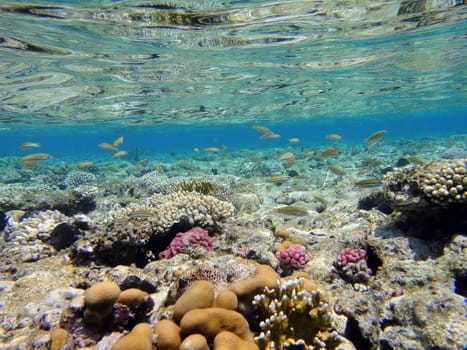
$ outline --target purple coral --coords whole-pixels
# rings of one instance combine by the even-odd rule
[[[307,251],[303,246],[294,244],[284,249],[276,252],[275,254],[277,258],[284,267],[296,269],[303,268],[307,262],[311,260],[313,257],[312,253]]]
[[[212,238],[209,236],[208,231],[203,229],[199,227],[196,227],[186,232],[181,232],[177,233],[167,249],[159,253],[159,257],[168,259],[179,253],[186,252],[189,248],[199,246],[204,247],[208,251],[213,251]]]

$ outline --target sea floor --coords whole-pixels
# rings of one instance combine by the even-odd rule
[[[463,349],[467,347],[466,275],[467,233],[465,200],[447,214],[434,210],[432,215],[446,215],[431,224],[411,218],[411,213],[391,206],[384,198],[388,176],[398,169],[408,169],[440,160],[467,160],[466,135],[445,138],[398,140],[381,142],[368,149],[368,145],[331,144],[340,151],[331,153],[327,147],[303,147],[299,144],[281,148],[175,154],[160,160],[142,154],[84,164],[54,160],[39,161],[36,167],[24,167],[17,157],[0,158],[0,209],[7,219],[0,237],[0,349],[90,348],[107,349],[129,330],[123,325],[119,330],[85,337],[82,331],[68,329],[68,345],[53,345],[54,330],[63,326],[63,315],[72,312],[78,319],[83,306],[77,301],[88,288],[100,281],[112,280],[123,289],[138,288],[147,292],[154,302],[144,320],[154,325],[162,318],[171,318],[173,305],[192,281],[208,279],[218,292],[236,282],[253,277],[258,264],[270,266],[283,278],[299,271],[323,286],[328,296],[333,330],[358,349]],[[198,225],[206,229],[210,238],[187,234],[179,247],[173,243],[177,233],[189,231]],[[358,255],[347,267],[342,258],[345,249]],[[255,337],[260,334],[249,322]]]

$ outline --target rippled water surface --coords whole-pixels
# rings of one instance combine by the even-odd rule
[[[68,124],[80,122],[113,121],[125,124],[151,124],[166,121],[193,123],[198,121],[229,122],[264,121],[321,117],[352,117],[377,114],[386,115],[435,110],[442,107],[461,108],[466,105],[467,10],[463,0],[388,1],[384,0],[303,1],[73,1],[1,1],[0,6],[0,123]]]

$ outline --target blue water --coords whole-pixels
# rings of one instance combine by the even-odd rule
[[[41,142],[40,152],[53,153],[54,161],[109,158],[109,152],[96,147],[100,142],[112,142],[118,135],[126,138],[120,149],[131,151],[138,150],[152,157],[192,155],[195,148],[227,146],[226,151],[292,146],[287,142],[291,136],[302,139],[297,147],[313,147],[331,144],[324,136],[329,133],[342,134],[345,144],[361,144],[363,139],[376,130],[387,129],[386,140],[444,137],[466,133],[467,124],[466,69],[467,12],[463,1],[409,2],[414,6],[398,7],[399,3],[380,1],[336,4],[326,1],[183,1],[169,10],[156,1],[142,8],[132,1],[50,1],[38,0],[31,8],[26,1],[8,1],[0,3],[0,156],[21,156],[33,151],[20,151],[17,146],[24,141]],[[261,140],[252,125],[265,125],[281,135],[280,139]],[[184,20],[174,20],[174,13]]]
[[[22,156],[34,152],[30,150],[19,150],[18,145],[26,141],[41,142],[40,151],[52,154],[55,162],[69,161],[109,159],[110,152],[97,147],[100,142],[111,142],[119,136],[124,136],[124,142],[119,149],[133,151],[137,148],[145,157],[170,160],[171,157],[195,155],[194,148],[215,147],[227,146],[225,152],[244,150],[258,150],[278,148],[322,147],[336,143],[325,138],[328,133],[338,133],[344,138],[339,144],[363,145],[366,137],[375,131],[383,129],[388,130],[384,140],[391,141],[408,139],[417,140],[424,138],[446,138],[457,135],[467,134],[467,117],[464,110],[447,109],[437,112],[401,115],[397,117],[381,115],[363,118],[324,118],[299,121],[279,121],[275,123],[259,123],[280,134],[282,138],[261,140],[260,134],[252,128],[252,124],[203,126],[199,125],[189,125],[185,126],[169,124],[141,127],[131,126],[102,125],[95,128],[87,126],[79,127],[52,126],[46,129],[39,129],[29,126],[19,128],[7,127],[0,131],[2,142],[0,156]],[[298,145],[291,145],[288,138],[297,137],[301,140]]]

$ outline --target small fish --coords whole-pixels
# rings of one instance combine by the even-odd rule
[[[25,150],[33,148],[40,148],[41,144],[37,142],[22,142],[19,147],[21,150]]]
[[[21,159],[23,163],[25,162],[43,160],[48,160],[53,158],[54,157],[49,154],[45,153],[36,153],[21,157]]]
[[[296,206],[286,206],[284,207],[283,207],[275,209],[276,212],[284,215],[293,216],[304,216],[308,215],[308,212],[303,208]]]
[[[292,137],[291,139],[290,137],[288,141],[293,144],[296,144],[300,142],[300,139],[296,137]]]
[[[128,152],[123,150],[121,151],[119,151],[113,154],[112,157],[113,158],[120,158],[125,156],[128,155]]]
[[[293,166],[295,163],[295,157],[291,158],[288,158],[284,164],[283,162],[283,166],[286,168],[289,168]]]
[[[87,168],[93,165],[94,164],[93,161],[81,161],[83,162],[78,162],[77,165],[78,168]]]
[[[278,184],[286,182],[291,178],[290,176],[283,174],[282,175],[278,175],[270,177],[265,180],[266,182]]]
[[[304,158],[307,158],[313,155],[314,153],[314,151],[312,150],[308,150],[304,152],[303,155]]]
[[[320,153],[320,157],[332,157],[340,155],[342,152],[338,149],[334,147],[328,147],[328,148],[324,150],[324,151]]]
[[[425,161],[424,161],[419,158],[415,156],[412,156],[408,158],[410,162],[413,162],[411,163],[421,165],[425,163]]]
[[[316,195],[312,197],[314,198],[314,199],[319,202],[323,205],[322,211],[326,210],[328,206],[328,201],[322,197],[317,195]]]
[[[278,161],[282,161],[287,160],[293,158],[295,158],[294,154],[290,152],[286,152],[284,153],[278,157],[277,158]]]
[[[381,137],[387,133],[387,130],[380,130],[373,133],[364,140],[367,142],[373,141],[381,139]]]
[[[258,125],[253,125],[252,128],[259,132],[266,133],[272,133],[272,131],[268,128],[264,126]]]
[[[371,179],[366,179],[355,182],[354,185],[358,187],[376,187],[381,185],[382,183],[382,181],[374,178],[369,178]]]
[[[206,152],[213,153],[217,153],[221,151],[221,149],[217,147],[206,147],[202,149]]]
[[[114,146],[111,144],[104,142],[102,143],[101,143],[97,146],[99,147],[106,150],[113,151],[118,151],[118,149]]]
[[[225,151],[227,147],[225,144],[222,144],[220,148],[220,151]]]
[[[275,133],[271,132],[267,133],[265,133],[259,138],[262,139],[275,139],[280,138],[280,134]]]
[[[198,147],[196,147],[192,150],[196,153],[199,153],[200,151]]]
[[[124,138],[125,137],[121,136],[117,138],[116,138],[112,144],[113,147],[116,148],[122,144],[124,140]]]
[[[32,160],[28,160],[26,161],[22,161],[23,166],[29,168],[31,168],[37,166],[37,161]]]
[[[326,135],[326,139],[330,140],[339,141],[343,139],[343,137],[341,135],[333,133]]]
[[[369,144],[365,147],[365,151],[370,151],[376,146],[380,143],[380,140],[373,142]]]
[[[343,169],[336,166],[330,165],[328,165],[328,169],[333,173],[339,176],[341,176],[345,175],[345,171]]]

